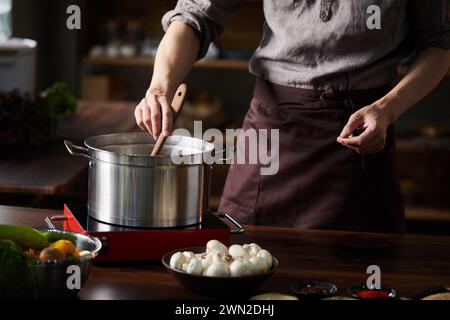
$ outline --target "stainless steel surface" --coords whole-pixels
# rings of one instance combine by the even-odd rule
[[[70,289],[66,283],[72,283],[69,278],[73,273],[67,269],[71,266],[75,266],[79,268],[80,272],[80,289],[84,286],[89,276],[93,260],[98,254],[102,246],[99,239],[72,232],[55,230],[51,230],[46,230],[47,236],[53,241],[61,239],[69,239],[73,241],[78,249],[82,251],[89,251],[92,253],[80,257],[56,261],[38,262],[35,269],[37,294],[39,298],[61,298],[75,296],[80,290],[76,288]]]
[[[48,228],[52,230],[56,230],[56,228],[53,223],[55,221],[66,221],[69,219],[64,215],[58,215],[54,216],[47,216],[45,219],[45,223],[47,224]]]
[[[203,156],[211,155],[214,151],[214,145],[198,139],[180,136],[172,136],[168,138],[162,151],[162,156],[156,157],[150,157],[148,153],[152,148],[155,142],[147,133],[132,133],[100,136],[87,139],[85,143],[87,150],[66,142],[68,149],[75,155],[82,154],[90,159],[89,167],[88,206],[89,215],[100,221],[112,224],[133,227],[162,228],[187,226],[200,223],[207,214],[210,188],[211,167],[203,162]],[[172,160],[172,154],[183,155],[184,164],[176,165]]]
[[[90,159],[90,157],[88,154],[88,149],[74,145],[72,142],[65,140],[64,143],[69,153],[73,156],[84,157],[88,159]]]
[[[229,221],[232,224],[233,228],[229,231],[233,234],[240,234],[245,232],[245,228],[241,225],[234,219],[229,215],[230,214],[225,213],[218,212],[214,214],[221,219]]]

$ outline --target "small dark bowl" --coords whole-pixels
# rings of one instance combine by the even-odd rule
[[[162,258],[162,262],[165,267],[179,283],[193,292],[200,295],[210,297],[249,297],[254,292],[273,275],[278,266],[278,261],[274,256],[272,266],[270,270],[264,274],[239,277],[211,277],[189,274],[179,270],[176,270],[170,267],[170,258],[174,253],[179,252],[190,251],[196,253],[201,253],[205,251],[205,247],[196,247],[192,248],[186,248],[173,251],[168,253]]]
[[[358,299],[365,300],[392,300],[397,298],[397,293],[394,289],[388,288],[374,289],[376,288],[369,288],[364,284],[350,288],[349,290],[350,294],[354,297]],[[386,297],[372,297],[374,298],[367,297],[363,297],[359,295],[362,291],[371,291],[375,292],[384,293],[386,294]]]
[[[291,285],[291,289],[294,294],[301,298],[316,299],[321,299],[329,297],[335,295],[337,291],[337,286],[330,282],[324,280],[308,279],[300,280],[295,282]],[[319,293],[308,292],[304,290],[312,286],[319,286],[323,288],[323,292]]]

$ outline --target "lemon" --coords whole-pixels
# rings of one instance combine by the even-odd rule
[[[60,250],[64,255],[66,258],[69,254],[70,255],[74,257],[79,257],[79,253],[76,248],[76,247],[71,241],[67,240],[59,240],[49,245],[52,247]]]

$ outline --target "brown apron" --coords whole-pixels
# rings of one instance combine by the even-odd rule
[[[309,90],[278,85],[257,78],[253,99],[243,125],[243,130],[250,128],[259,129],[280,129],[279,170],[276,175],[260,175],[260,165],[244,164],[236,164],[231,166],[225,186],[219,210],[230,214],[240,222],[246,224],[298,227],[320,229],[350,230],[399,233],[404,231],[404,213],[400,190],[395,171],[395,137],[393,125],[388,130],[385,149],[377,154],[362,155],[337,143],[336,139],[352,114],[361,107],[371,104],[386,93],[388,88],[342,92]]]

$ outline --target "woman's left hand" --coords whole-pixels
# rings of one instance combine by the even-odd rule
[[[373,104],[363,108],[352,114],[348,122],[337,139],[337,142],[345,146],[355,150],[359,153],[369,154],[378,152],[384,149],[387,131],[387,129],[392,122],[392,118],[387,111],[388,109],[384,108],[377,104]]]

